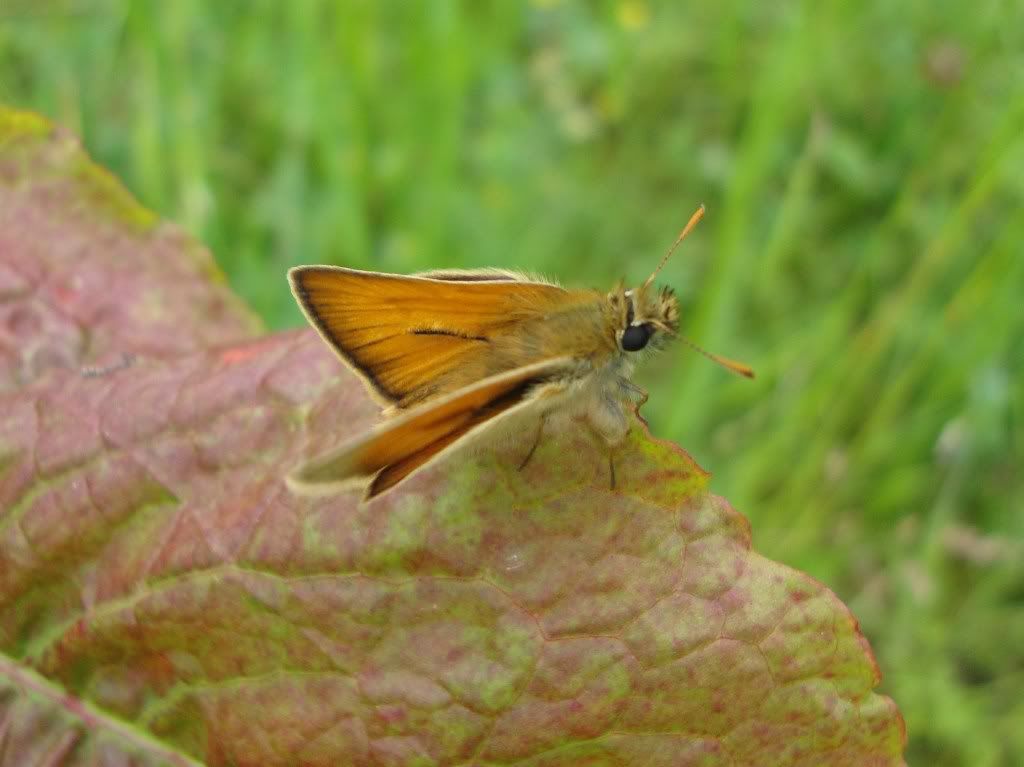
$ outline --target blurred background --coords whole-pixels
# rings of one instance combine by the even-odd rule
[[[911,765],[1024,765],[1024,235],[1024,3],[996,0],[642,2],[332,2],[328,0],[4,0],[0,7],[0,102],[39,110],[80,134],[93,156],[120,176],[141,201],[209,244],[232,283],[274,330],[303,324],[283,278],[291,264],[327,262],[395,272],[491,265],[542,272],[565,283],[600,287],[645,278],[700,201],[709,215],[662,273],[681,295],[687,336],[713,350],[752,363],[757,380],[739,380],[678,345],[638,374],[652,395],[645,411],[656,434],[677,440],[714,474],[713,487],[751,519],[757,549],[823,580],[853,609],[879,658],[884,685],[907,717]]]

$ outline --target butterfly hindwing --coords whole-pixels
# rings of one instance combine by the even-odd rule
[[[337,491],[352,481],[372,478],[366,496],[370,498],[385,491],[436,458],[448,447],[476,428],[530,401],[532,391],[539,385],[571,376],[576,364],[571,358],[556,358],[490,377],[437,400],[411,410],[385,422],[364,436],[308,463],[289,477],[289,483],[296,491],[318,495]]]

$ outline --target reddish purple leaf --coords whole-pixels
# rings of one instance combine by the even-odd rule
[[[615,458],[619,487],[608,490],[606,458],[584,433],[547,438],[526,470],[517,472],[517,446],[454,455],[371,504],[360,505],[355,494],[314,501],[291,496],[281,478],[297,461],[371,425],[378,410],[311,330],[248,340],[255,323],[220,283],[206,252],[138,207],[117,183],[90,163],[72,139],[33,115],[0,112],[0,466],[0,764],[423,765],[900,765],[905,734],[893,701],[872,692],[880,678],[869,649],[849,612],[824,585],[751,552],[748,524],[725,501],[706,492],[707,476],[685,453],[637,428]]]

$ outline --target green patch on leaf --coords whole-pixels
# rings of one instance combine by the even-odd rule
[[[50,134],[53,129],[52,124],[42,116],[32,112],[20,111],[0,106],[0,145],[21,140],[36,138],[42,138]]]

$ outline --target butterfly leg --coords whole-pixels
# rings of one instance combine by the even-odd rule
[[[616,484],[616,479],[614,463],[614,449],[624,440],[630,429],[630,423],[623,401],[617,392],[638,392],[646,396],[644,391],[630,384],[627,388],[625,379],[621,379],[619,388],[610,390],[590,401],[586,413],[589,424],[604,443],[608,451],[608,460],[610,487],[614,491]]]
[[[547,416],[546,415],[542,415],[539,420],[538,426],[535,439],[530,449],[522,461],[519,466],[519,470],[523,470],[532,458],[541,440],[543,430]]]
[[[625,378],[619,378],[619,384],[622,391],[631,401],[635,402],[638,408],[642,407],[649,398],[647,391],[633,383],[629,380]]]

